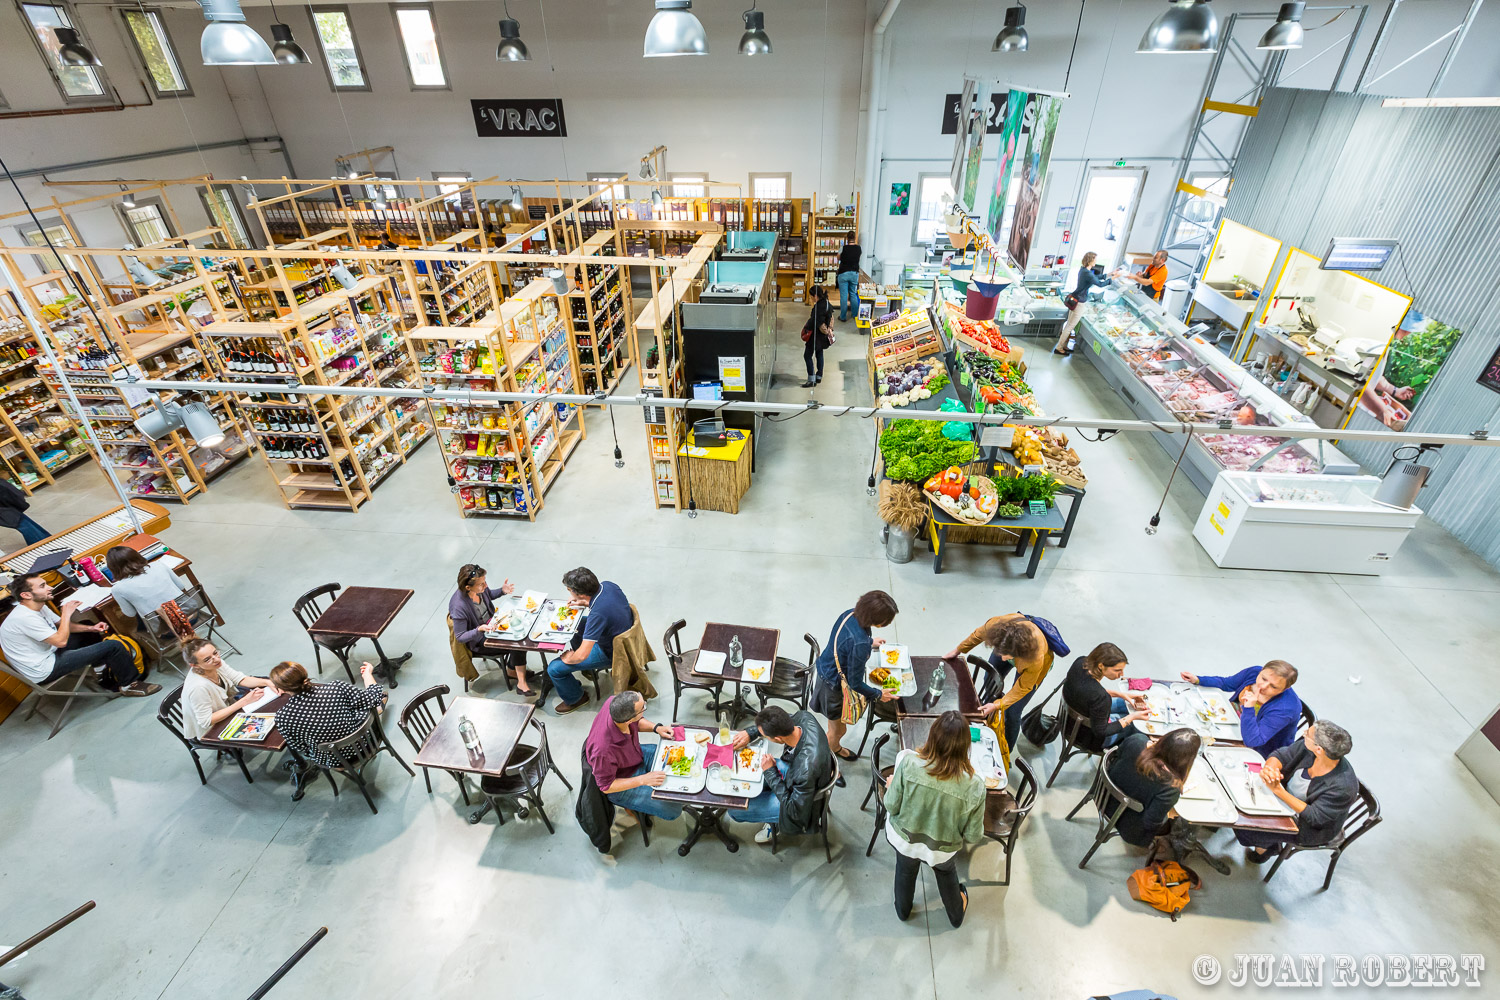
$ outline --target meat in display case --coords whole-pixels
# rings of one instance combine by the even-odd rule
[[[1158,305],[1133,289],[1111,287],[1101,300],[1087,304],[1077,329],[1080,349],[1140,418],[1155,421],[1211,422],[1229,420],[1240,426],[1284,427],[1297,425],[1318,426],[1203,338],[1192,336],[1181,322],[1162,313]],[[1212,434],[1195,438],[1184,457],[1183,469],[1205,495],[1221,470],[1289,474],[1355,474],[1358,465],[1326,442],[1280,438],[1268,435]],[[1153,435],[1174,460],[1182,447],[1182,435],[1163,432]]]

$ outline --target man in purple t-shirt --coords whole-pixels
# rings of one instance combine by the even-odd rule
[[[665,819],[675,819],[683,812],[680,805],[652,798],[651,790],[666,779],[663,771],[649,771],[638,735],[643,727],[659,736],[670,738],[672,731],[670,726],[652,723],[644,719],[645,700],[639,693],[627,690],[607,698],[593,721],[584,745],[584,752],[595,782],[611,801],[626,810],[630,819],[619,824],[627,827],[634,822],[634,814],[645,813]]]

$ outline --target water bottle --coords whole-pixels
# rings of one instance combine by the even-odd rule
[[[737,670],[742,667],[744,661],[742,644],[737,634],[731,637],[728,649],[728,661],[729,665]]]
[[[459,721],[458,730],[465,747],[472,758],[482,755],[482,748],[476,726],[465,716],[461,716]]]
[[[933,672],[930,679],[927,692],[927,700],[929,705],[935,705],[941,698],[945,690],[946,676],[946,671],[940,664]]]

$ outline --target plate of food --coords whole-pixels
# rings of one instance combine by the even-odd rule
[[[757,740],[733,753],[732,765],[710,764],[707,769],[706,789],[717,794],[727,796],[754,797],[764,791],[764,773],[760,766],[760,756],[768,750],[764,740]]]
[[[657,790],[690,794],[698,792],[704,788],[706,773],[702,763],[706,744],[690,738],[682,741],[662,740],[659,745],[653,768],[665,773],[666,779]]]
[[[577,631],[584,616],[584,610],[557,600],[545,600],[539,609],[530,636],[531,640],[547,642],[569,642]]]
[[[985,476],[971,476],[955,465],[933,476],[924,483],[924,494],[942,510],[963,523],[981,525],[989,523],[999,507],[998,490],[993,481]]]
[[[526,612],[521,598],[509,595],[496,604],[494,614],[488,624],[495,638],[511,640],[524,639],[530,630],[536,619],[536,611]]]
[[[517,600],[523,610],[529,612],[534,612],[539,611],[546,599],[546,593],[533,591],[528,590],[521,595]]]

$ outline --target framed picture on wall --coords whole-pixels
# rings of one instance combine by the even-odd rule
[[[1500,348],[1498,348],[1485,363],[1478,378],[1478,383],[1495,392],[1500,392]]]
[[[912,185],[908,182],[900,182],[891,184],[890,214],[896,216],[904,216],[909,215],[911,190]]]

